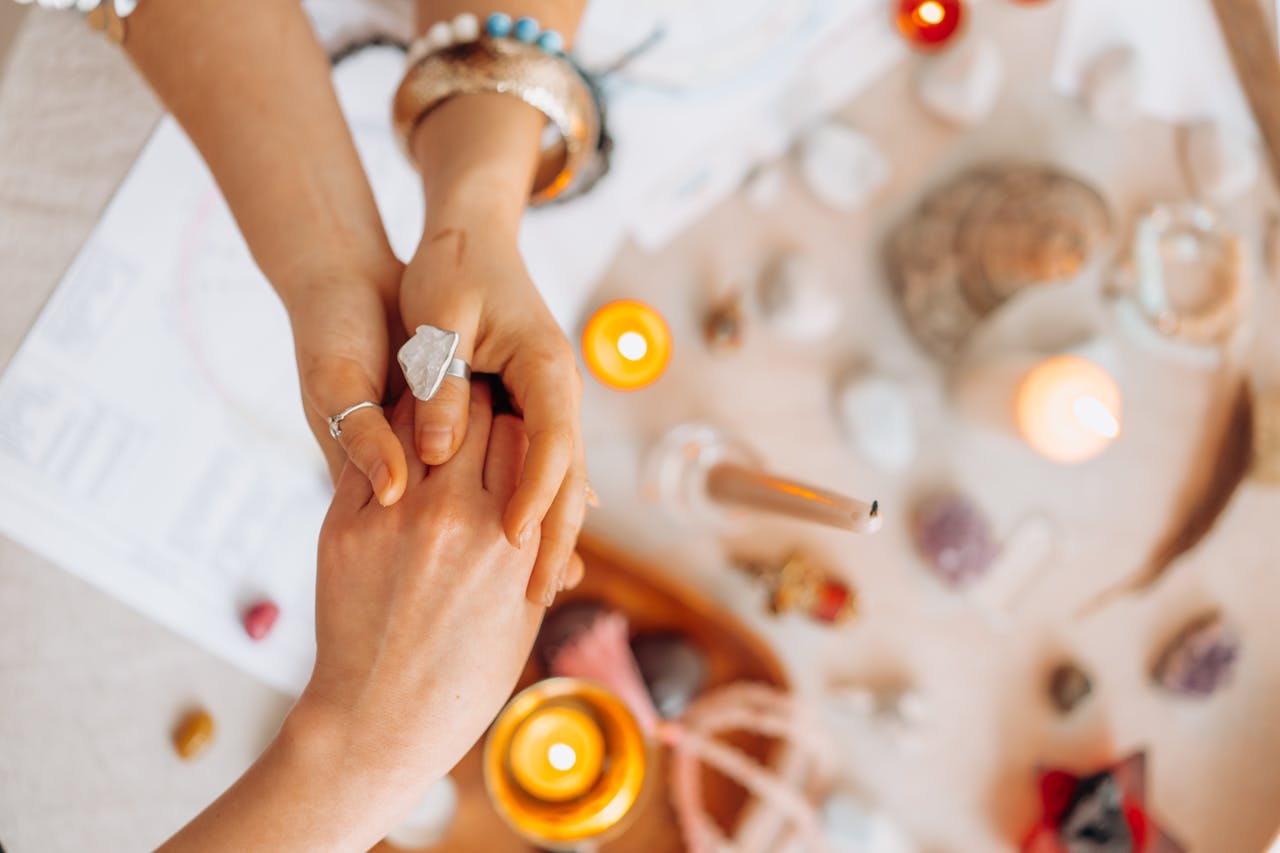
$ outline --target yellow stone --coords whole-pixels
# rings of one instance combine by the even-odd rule
[[[182,720],[173,735],[174,746],[179,756],[185,760],[191,760],[199,756],[208,746],[212,740],[215,729],[213,718],[205,711],[200,709],[188,713]]]

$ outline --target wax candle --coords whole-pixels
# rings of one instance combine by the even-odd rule
[[[600,776],[604,758],[603,734],[589,712],[581,707],[572,705],[552,705],[531,713],[513,734],[509,752],[509,764],[513,778],[530,795],[547,802],[561,802],[579,797],[591,789]]]
[[[638,723],[623,701],[599,683],[573,678],[551,678],[533,684],[513,698],[495,720],[485,745],[484,774],[486,789],[497,812],[520,834],[545,850],[573,850],[588,841],[600,841],[621,829],[641,794],[649,765],[649,747]]]
[[[1121,432],[1121,395],[1112,377],[1096,363],[1075,355],[1061,355],[1047,359],[1032,369],[1021,382],[1015,396],[1015,416],[1019,431],[1031,447],[1052,461],[1067,464],[1082,462],[1098,455],[1110,445]]]
[[[964,8],[961,0],[899,0],[895,17],[898,28],[904,37],[914,46],[921,49],[930,50],[939,48],[957,33],[964,15]]]
[[[584,361],[592,375],[608,387],[618,390],[634,390],[645,387],[658,379],[665,371],[671,356],[671,333],[663,317],[651,306],[636,300],[619,300],[605,305],[593,314],[584,328],[581,344]]]

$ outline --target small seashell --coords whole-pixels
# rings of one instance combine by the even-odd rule
[[[840,123],[828,121],[813,128],[801,139],[799,150],[800,172],[811,192],[821,201],[839,211],[853,211],[865,205],[887,182],[891,173],[890,163],[881,151],[868,137]]]
[[[1063,714],[1068,714],[1075,710],[1092,692],[1092,684],[1088,675],[1074,663],[1064,661],[1052,669],[1049,679],[1049,695],[1056,709]]]
[[[841,320],[842,306],[820,269],[807,257],[792,253],[780,256],[766,268],[758,289],[758,299],[763,317],[773,330],[784,337],[799,341],[811,341],[825,338],[835,330]]]
[[[1207,697],[1230,683],[1240,651],[1240,639],[1219,614],[1209,614],[1197,618],[1185,625],[1160,653],[1152,675],[1160,685],[1174,693],[1190,697]]]
[[[707,312],[703,325],[704,341],[713,352],[725,352],[739,349],[743,342],[746,321],[741,294],[733,293],[717,301]]]
[[[1178,137],[1179,154],[1184,174],[1197,194],[1220,204],[1225,204],[1249,191],[1257,182],[1260,171],[1260,159],[1253,143],[1244,133],[1216,122],[1203,122],[1181,128]]]
[[[915,547],[918,553],[944,582],[952,588],[963,588],[984,576],[1000,552],[986,517],[972,501],[962,495],[952,494],[930,498],[917,509],[914,528]]]
[[[902,471],[913,462],[917,453],[917,439],[915,421],[910,401],[901,383],[883,376],[861,375],[850,379],[836,391],[836,412],[844,430],[864,457],[879,468],[888,471]]]
[[[1130,122],[1137,113],[1137,95],[1139,79],[1139,68],[1136,54],[1129,46],[1119,45],[1104,50],[1093,62],[1083,77],[1082,96],[1087,110],[1096,121],[1106,126],[1118,126]]]
[[[710,668],[704,654],[685,637],[675,634],[655,634],[635,638],[631,645],[642,676],[655,706],[663,718],[678,718],[706,686]]]
[[[924,60],[916,80],[917,93],[924,105],[938,117],[963,127],[975,125],[985,119],[991,112],[999,96],[1003,79],[1003,61],[995,44],[987,38],[971,37],[941,55]]]

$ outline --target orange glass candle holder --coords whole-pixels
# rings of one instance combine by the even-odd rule
[[[642,388],[654,382],[665,372],[671,357],[672,337],[669,328],[660,313],[644,302],[629,299],[611,302],[595,312],[584,327],[581,343],[584,362],[593,376],[611,389],[627,391]]]
[[[486,787],[494,807],[515,831],[533,843],[551,850],[571,850],[586,841],[599,841],[621,831],[642,793],[650,760],[648,743],[635,719],[620,698],[599,684],[577,678],[552,678],[535,683],[514,697],[495,720],[486,742],[483,762]]]
[[[899,30],[907,41],[918,49],[937,50],[958,33],[964,17],[964,7],[961,0],[898,0],[896,8],[895,21]]]

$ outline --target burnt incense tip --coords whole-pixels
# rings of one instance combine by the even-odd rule
[[[869,516],[872,518],[878,518],[879,510],[879,505],[878,500],[873,500],[870,511]]]

